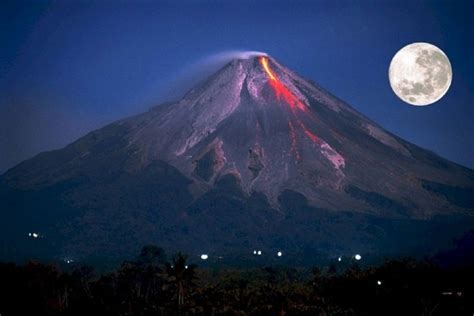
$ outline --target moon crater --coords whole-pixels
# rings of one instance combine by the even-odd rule
[[[447,56],[437,47],[428,43],[414,43],[404,47],[396,53],[391,62],[389,70],[389,78],[391,87],[397,96],[404,101],[410,104],[420,106],[432,104],[442,98],[451,85],[452,73],[451,65]]]

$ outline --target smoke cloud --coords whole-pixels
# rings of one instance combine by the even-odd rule
[[[180,99],[187,91],[200,81],[207,78],[233,59],[246,59],[257,56],[268,56],[266,52],[243,50],[229,50],[208,55],[181,69],[169,80],[169,84],[164,87],[160,92],[159,100],[160,102]]]

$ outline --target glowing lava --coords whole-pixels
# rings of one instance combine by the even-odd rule
[[[270,80],[270,84],[274,90],[278,98],[282,99],[288,103],[293,111],[296,107],[303,111],[306,111],[307,109],[305,105],[280,81],[276,75],[271,69],[268,63],[268,57],[260,56],[259,60],[263,68],[268,76]]]
[[[311,141],[321,146],[323,143],[316,135],[309,130],[308,130],[304,124],[299,121],[298,120],[299,125],[300,125],[304,132]]]
[[[318,145],[321,150],[321,154],[327,158],[332,163],[335,168],[339,170],[340,168],[345,166],[344,158],[339,154],[328,144],[317,136],[305,126],[305,124],[298,118],[296,110],[301,110],[307,113],[310,117],[314,119],[312,112],[307,112],[307,108],[291,91],[285,84],[281,82],[277,76],[272,70],[269,65],[267,57],[261,56],[259,60],[265,72],[268,76],[271,87],[273,88],[278,99],[283,100],[288,104],[289,104],[293,115],[293,119],[288,121],[290,141],[291,141],[291,147],[290,151],[295,155],[297,161],[301,161],[301,156],[297,148],[297,141],[296,132],[293,123],[297,124],[301,129],[309,140],[315,144]]]
[[[261,58],[260,56],[260,61],[265,71],[270,78],[272,80],[276,80],[276,78],[272,71],[269,67],[268,63],[268,59],[267,58],[262,56]]]
[[[261,56],[259,60],[262,66],[269,78],[269,82],[276,94],[279,99],[283,98],[290,106],[294,114],[296,108],[297,108],[306,112],[307,108],[277,77],[275,73],[271,69],[268,63],[268,57]],[[318,145],[322,144],[321,140],[304,125],[300,120],[295,117],[296,122],[303,130],[306,136],[314,143]],[[293,125],[289,122],[292,144],[293,151],[299,160],[299,154],[296,150],[296,141]]]

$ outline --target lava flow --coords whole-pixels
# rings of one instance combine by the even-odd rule
[[[307,109],[303,103],[280,81],[276,75],[269,66],[267,57],[261,56],[259,60],[263,68],[267,74],[270,80],[270,83],[276,94],[278,98],[283,98],[290,106],[294,110],[296,106],[301,110],[306,111]]]
[[[269,82],[276,94],[278,98],[283,98],[290,106],[293,112],[296,108],[296,107],[306,112],[307,109],[303,103],[281,82],[276,75],[271,69],[268,63],[268,57],[261,56],[259,60],[262,66],[269,78]],[[302,129],[307,137],[314,143],[321,146],[323,142],[302,123],[299,119],[295,117],[296,122]],[[293,125],[289,122],[290,129],[292,133],[292,147],[296,149],[296,140],[294,137],[294,132]],[[299,159],[299,154],[297,151],[293,150],[297,156]]]

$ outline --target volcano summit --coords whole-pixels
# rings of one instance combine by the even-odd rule
[[[445,247],[452,238],[474,227],[474,172],[403,140],[385,130],[318,86],[304,79],[269,56],[259,55],[233,60],[209,78],[192,89],[181,100],[156,106],[145,113],[116,122],[92,132],[60,150],[43,153],[14,167],[2,176],[0,189],[2,208],[2,256],[7,256],[15,246],[25,255],[33,253],[44,256],[68,256],[83,259],[98,254],[109,257],[129,255],[144,244],[153,243],[174,250],[182,249],[192,254],[207,253],[235,258],[256,248],[283,250],[285,254],[309,258],[317,254],[326,257],[353,251],[383,254],[421,254]],[[30,232],[38,232],[45,238],[32,240],[26,235]]]

